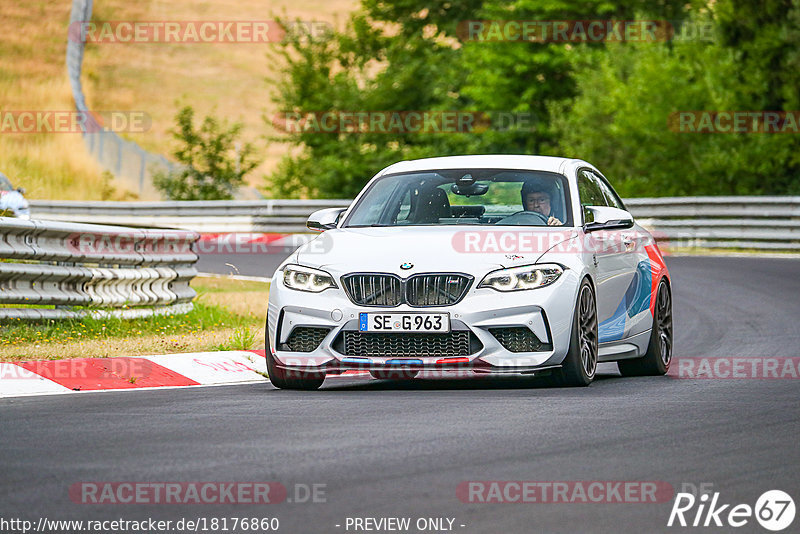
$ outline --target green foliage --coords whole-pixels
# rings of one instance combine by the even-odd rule
[[[256,338],[257,330],[252,330],[247,324],[236,328],[229,338],[228,342],[217,345],[216,350],[224,351],[235,350],[250,350],[256,343]]]
[[[408,0],[362,0],[362,9],[352,17],[345,31],[324,42],[290,41],[281,52],[288,65],[277,85],[276,101],[284,111],[463,111],[524,113],[536,117],[535,129],[491,127],[459,134],[294,131],[279,138],[298,148],[287,155],[269,180],[275,196],[352,198],[378,169],[401,159],[476,153],[509,153],[562,155],[583,158],[601,167],[624,196],[723,194],[800,194],[800,148],[797,134],[719,133],[680,133],[669,128],[673,112],[701,110],[796,111],[800,106],[800,0],[634,0],[626,3],[609,0],[469,0],[465,2]],[[672,23],[706,23],[715,29],[716,41],[677,39],[669,42],[577,43],[459,40],[459,27],[470,20],[521,21],[596,20],[666,20]]]
[[[282,54],[288,65],[278,86],[277,102],[283,111],[300,110],[304,112],[353,111],[389,112],[398,111],[443,111],[465,109],[467,103],[453,90],[461,84],[466,74],[459,66],[459,52],[451,42],[441,39],[441,32],[411,32],[401,37],[391,37],[377,24],[386,20],[374,18],[372,13],[359,13],[350,20],[347,31],[325,42],[305,42],[298,40],[288,42]],[[354,196],[378,169],[402,159],[470,152],[469,135],[449,133],[414,133],[392,134],[378,131],[325,133],[308,131],[290,133],[283,140],[303,148],[300,155],[287,155],[269,179],[274,196],[345,198]],[[376,12],[380,16],[395,16],[394,11]],[[381,9],[388,4],[376,3]]]
[[[466,43],[463,50],[464,62],[470,74],[462,90],[481,110],[506,110],[532,113],[537,119],[538,127],[532,135],[521,132],[489,132],[484,146],[488,151],[559,155],[561,151],[550,124],[549,109],[553,103],[567,101],[576,94],[576,80],[583,74],[573,62],[576,52],[585,48],[604,48],[603,43],[573,44],[557,42],[527,42],[512,40],[508,41],[474,41]],[[499,21],[509,20],[540,21],[666,19],[678,20],[684,17],[685,1],[667,0],[654,4],[645,0],[629,2],[612,2],[605,0],[576,0],[571,2],[531,0],[518,0],[514,2],[487,1],[483,3],[480,19]]]
[[[169,173],[159,172],[154,177],[154,186],[170,200],[213,200],[232,199],[236,188],[243,184],[245,175],[254,169],[259,163],[254,156],[254,146],[246,142],[236,154],[237,141],[243,125],[237,123],[230,125],[211,116],[205,117],[198,129],[194,124],[194,109],[186,105],[176,115],[177,127],[172,133],[178,144],[178,148],[172,153],[180,164],[179,170]]]
[[[252,320],[234,314],[222,307],[195,302],[192,310],[186,314],[170,315],[156,315],[137,319],[103,318],[86,317],[79,319],[47,320],[43,321],[16,321],[10,320],[0,323],[0,345],[10,345],[35,342],[61,342],[112,339],[132,336],[153,335],[173,336],[201,332],[217,328],[234,326],[238,329],[247,328],[245,323]]]
[[[752,47],[761,48],[761,43],[739,40],[734,47],[724,39],[709,43],[687,42],[615,45],[601,51],[577,51],[572,61],[583,74],[577,83],[578,96],[569,102],[550,106],[560,150],[566,155],[590,160],[604,171],[622,196],[788,194],[800,192],[798,141],[797,134],[731,133],[701,133],[681,132],[676,123],[670,121],[678,111],[709,110],[797,110],[791,99],[781,100],[785,88],[779,86],[768,89],[778,77],[769,65],[754,61],[744,70],[742,61]],[[727,7],[725,2],[719,2],[720,11]]]

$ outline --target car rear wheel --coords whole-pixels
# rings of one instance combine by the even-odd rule
[[[266,337],[266,358],[268,378],[274,386],[280,389],[303,390],[316,390],[321,386],[325,379],[325,374],[290,370],[279,368],[271,352],[269,335],[267,332]]]
[[[572,332],[569,349],[560,369],[553,373],[557,384],[567,386],[587,386],[593,381],[596,371],[598,359],[598,326],[595,296],[592,286],[588,279],[584,279],[579,290],[573,321]]]
[[[673,331],[671,294],[667,281],[661,280],[656,295],[656,301],[654,309],[654,317],[648,349],[644,357],[634,359],[617,361],[620,373],[624,376],[657,376],[666,374],[669,368],[672,357]]]

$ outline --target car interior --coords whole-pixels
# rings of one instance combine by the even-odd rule
[[[458,185],[448,181],[444,183],[418,183],[410,184],[398,207],[394,223],[398,225],[495,224],[530,225],[543,225],[547,223],[535,217],[515,218],[523,222],[511,222],[510,216],[524,211],[520,193],[525,181],[503,181],[501,176],[495,176],[495,180],[476,182],[476,184],[486,188],[483,194],[497,188],[503,188],[504,197],[511,197],[508,203],[496,203],[498,196],[490,196],[487,205],[474,203],[482,197],[478,195],[466,195],[459,191]],[[552,215],[562,221],[566,220],[566,202],[563,185],[559,180],[548,178],[546,186],[551,192]]]

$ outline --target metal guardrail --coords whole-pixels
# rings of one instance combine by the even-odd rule
[[[639,223],[654,232],[659,242],[670,247],[705,248],[714,249],[725,248],[752,249],[766,251],[800,251],[800,197],[754,196],[750,197],[677,197],[629,199],[624,202]]]
[[[193,246],[200,236],[194,232],[171,230],[153,230],[0,217],[0,306],[0,318],[48,319],[75,318],[83,316],[133,318],[159,314],[186,313],[192,309],[192,300],[197,293],[188,285],[197,272],[194,266],[198,258]],[[27,307],[6,307],[25,304]]]
[[[255,201],[177,201],[155,202],[114,202],[30,201],[33,216],[55,220],[111,224],[152,228],[176,228],[206,233],[238,232],[301,233],[308,231],[305,224],[309,215],[316,210],[331,207],[347,207],[351,200],[259,200]]]
[[[639,223],[653,231],[663,244],[673,247],[746,248],[761,250],[800,250],[800,197],[766,197],[676,197],[627,199],[625,203]],[[241,232],[306,233],[305,221],[313,211],[328,207],[347,207],[351,200],[264,200],[258,201],[133,202],[30,201],[31,211],[34,217],[147,227],[178,228],[208,233]]]

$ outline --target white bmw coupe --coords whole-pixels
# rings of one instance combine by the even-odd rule
[[[276,388],[317,389],[327,376],[355,369],[368,371],[376,378],[413,378],[421,371],[524,374],[549,375],[560,385],[587,386],[594,380],[598,362],[616,361],[622,375],[665,375],[671,361],[673,333],[670,278],[663,258],[652,235],[638,225],[600,171],[583,160],[536,156],[486,155],[445,157],[399,162],[379,171],[347,209],[325,209],[312,214],[306,225],[322,234],[293,253],[276,271],[270,289],[266,335],[268,376]]]

